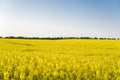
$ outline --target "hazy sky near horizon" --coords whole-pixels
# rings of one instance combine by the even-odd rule
[[[0,36],[30,36],[47,37],[66,36],[66,37],[73,36],[77,37],[80,36],[85,36],[96,37],[94,36],[101,37],[120,37],[120,0],[0,0]]]

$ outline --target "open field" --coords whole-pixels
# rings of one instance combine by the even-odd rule
[[[118,40],[30,40],[5,39],[0,39],[0,80],[120,80],[120,41]]]

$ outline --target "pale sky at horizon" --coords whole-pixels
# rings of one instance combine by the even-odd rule
[[[26,36],[30,37],[34,36],[39,37],[55,37],[59,36],[68,37],[79,37],[83,36],[96,37],[120,37],[120,0],[0,0],[0,36]]]

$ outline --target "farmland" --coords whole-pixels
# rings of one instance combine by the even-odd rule
[[[15,39],[0,39],[0,80],[120,80],[120,40],[73,40],[75,39],[67,40],[43,40]]]

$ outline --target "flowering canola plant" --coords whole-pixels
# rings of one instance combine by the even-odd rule
[[[0,39],[0,80],[120,80],[120,41],[118,40],[31,40],[25,39],[27,40],[17,39]]]

